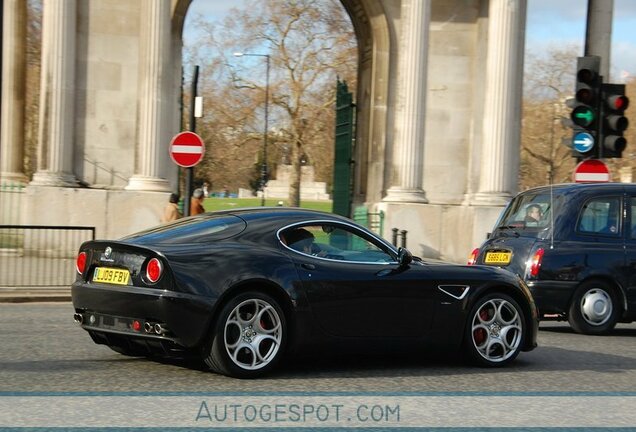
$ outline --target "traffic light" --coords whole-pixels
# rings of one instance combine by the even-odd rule
[[[599,151],[599,157],[606,158],[621,158],[627,143],[623,135],[628,126],[628,119],[624,116],[624,112],[629,104],[629,100],[625,95],[625,85],[621,84],[602,84],[601,95],[603,102],[601,108],[602,120],[600,126],[602,141],[602,147]]]
[[[577,58],[576,91],[574,100],[569,104],[572,109],[570,117],[573,124],[572,155],[580,159],[598,157],[598,145],[596,145],[599,135],[599,101],[602,79],[599,74],[600,64],[600,57],[596,56],[586,56]]]

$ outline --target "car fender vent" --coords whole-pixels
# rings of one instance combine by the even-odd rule
[[[464,285],[438,285],[438,289],[448,295],[458,300],[462,300],[468,293],[470,289],[470,286]]]

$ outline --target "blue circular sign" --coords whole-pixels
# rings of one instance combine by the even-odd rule
[[[574,135],[573,140],[573,147],[577,152],[581,153],[585,153],[591,150],[594,146],[595,142],[594,137],[589,133],[585,132],[581,132]]]

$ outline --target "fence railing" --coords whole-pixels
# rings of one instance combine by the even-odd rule
[[[0,225],[0,287],[45,287],[70,286],[75,279],[75,261],[77,252],[81,244],[85,241],[95,239],[95,228],[78,226],[44,226],[22,225]]]
[[[366,206],[360,206],[354,209],[354,214],[353,219],[358,223],[368,228],[378,234],[382,235],[384,226],[385,213],[381,211],[374,213],[369,212]]]
[[[25,185],[20,183],[0,183],[0,224],[18,224],[20,221]]]

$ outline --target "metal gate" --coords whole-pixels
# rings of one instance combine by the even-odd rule
[[[355,106],[352,100],[352,93],[348,91],[346,82],[337,80],[336,105],[335,143],[334,160],[333,197],[333,213],[349,217],[351,216],[353,165],[352,155],[354,130],[354,114]]]
[[[69,287],[75,279],[75,259],[80,246],[85,241],[95,239],[95,227],[67,226],[0,225],[0,287],[51,287],[64,286]]]

